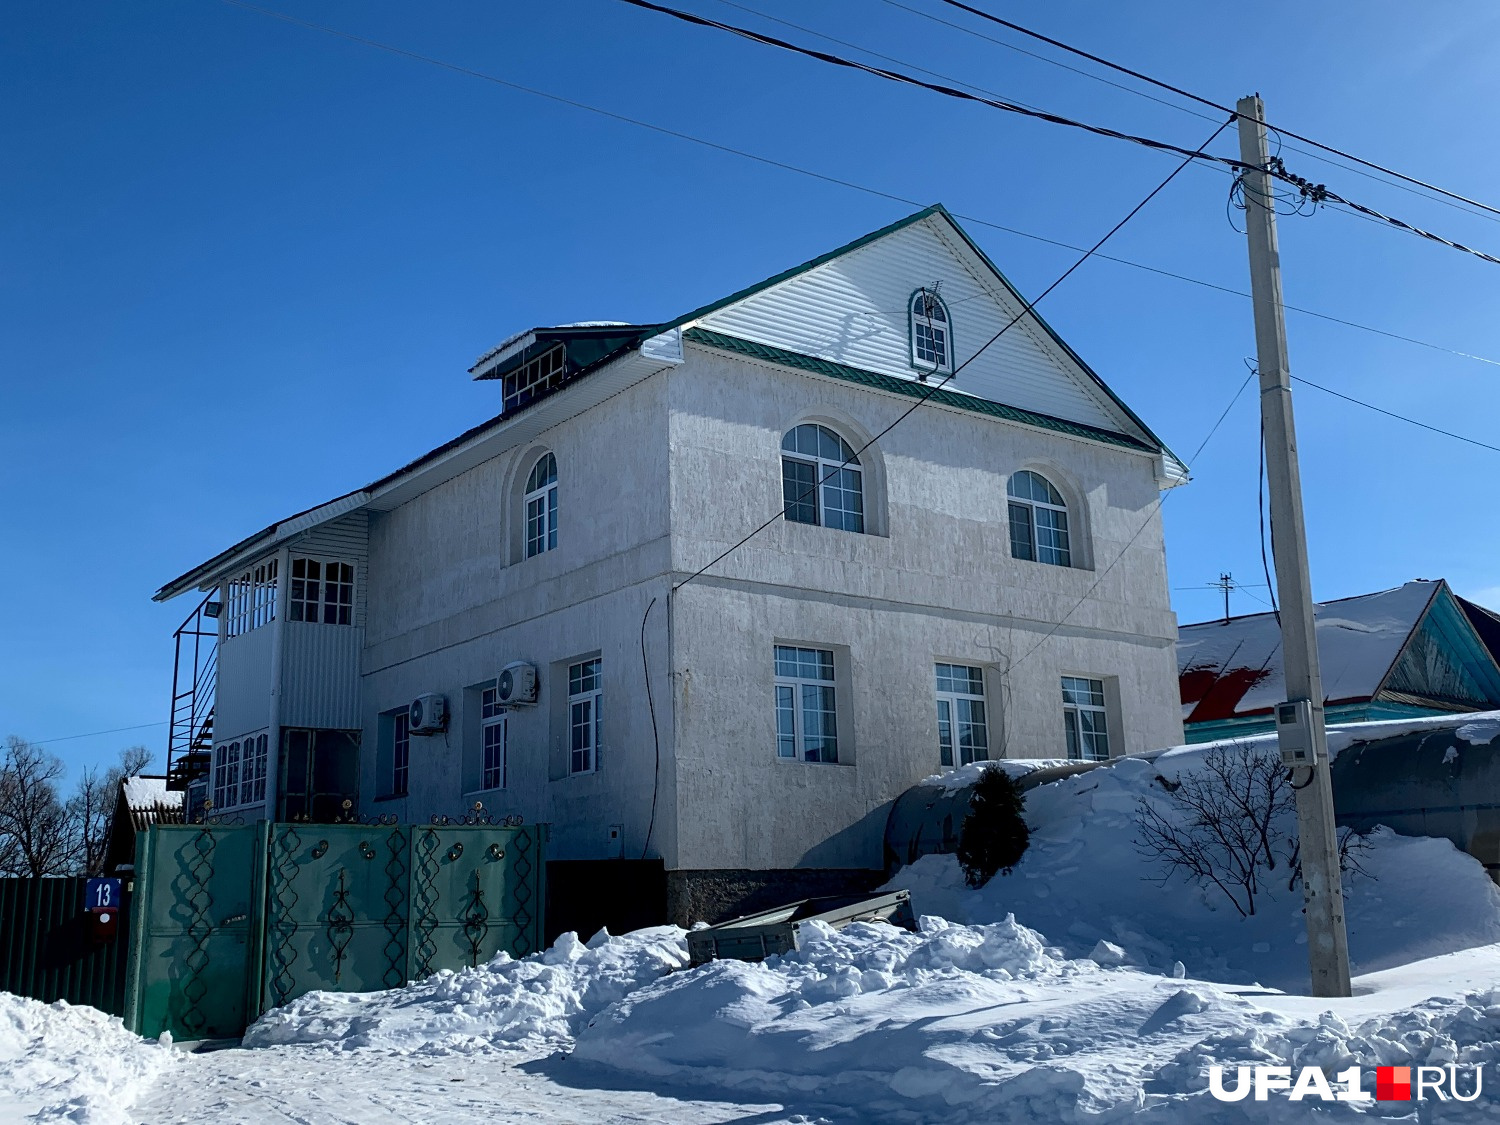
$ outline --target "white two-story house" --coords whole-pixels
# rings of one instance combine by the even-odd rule
[[[664,863],[673,918],[719,917],[769,887],[788,896],[870,883],[883,867],[882,832],[890,801],[924,775],[984,757],[1111,757],[1183,740],[1158,494],[1185,481],[1185,467],[1041,319],[1023,312],[1025,302],[945,211],[936,206],[679,318],[655,325],[585,324],[524,331],[481,357],[471,374],[496,384],[499,414],[384,478],[263,530],[162,587],[158,600],[201,590],[218,606],[218,663],[208,795],[216,812],[328,820],[344,805],[416,821],[473,807],[550,823],[556,859],[655,858]]]

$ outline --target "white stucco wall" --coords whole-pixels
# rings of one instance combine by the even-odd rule
[[[883,464],[887,535],[863,535],[779,521],[676,595],[673,607],[680,865],[690,868],[879,867],[886,802],[938,767],[933,664],[941,660],[985,667],[993,756],[1064,756],[1060,676],[1080,673],[1112,683],[1112,749],[1116,754],[1170,745],[1181,739],[1174,656],[1175,616],[1170,612],[1153,461],[1137,453],[926,405],[881,440],[870,468]],[[892,422],[912,401],[695,347],[671,376],[675,566],[693,572],[781,505],[778,449],[785,430],[806,419],[836,423],[854,445]],[[817,644],[847,655],[848,678],[839,684],[840,765],[779,761],[774,753],[773,645],[779,641]],[[1070,495],[1076,541],[1095,569],[1063,568],[1009,558],[1005,477],[1020,467],[1042,471]],[[1100,579],[1132,537],[1130,550]]]
[[[554,824],[550,855],[562,859],[641,855],[650,819],[656,756],[641,648],[642,618],[653,596],[658,599],[644,637],[657,699],[663,783],[670,779],[671,718],[667,692],[665,574],[669,566],[665,387],[649,379],[543,434],[539,440],[489,461],[371,521],[368,638],[363,658],[362,806],[411,820],[461,813],[479,799],[493,815],[513,814]],[[504,791],[478,792],[473,781],[479,749],[478,691],[513,660],[528,660],[539,668],[541,691],[537,706],[513,710],[509,717],[509,784]],[[564,761],[566,664],[596,654],[603,660],[604,698],[599,772],[569,778]],[[382,801],[382,714],[425,692],[444,693],[452,711],[447,736],[412,737],[409,796]],[[526,560],[519,544],[524,479],[542,451],[551,449],[559,465],[558,548]],[[671,832],[670,817],[657,815],[651,854]],[[623,840],[610,841],[609,826],[623,825]]]
[[[855,534],[779,521],[672,597],[668,640],[668,590],[781,508],[780,438],[791,425],[810,420],[835,425],[856,445],[894,420],[913,400],[693,346],[682,367],[661,374],[370,521],[369,593],[362,687],[362,807],[420,821],[483,801],[490,812],[552,822],[555,858],[660,855],[670,868],[879,867],[887,803],[938,765],[932,664],[940,660],[985,667],[993,755],[1056,756],[1065,753],[1059,676],[1082,673],[1111,683],[1113,751],[1120,754],[1181,741],[1170,609],[1152,456],[941,407],[923,406],[865,457],[872,527],[881,534]],[[840,652],[839,715],[842,762],[834,766],[778,761],[774,749],[772,646],[778,641],[828,645]],[[1018,468],[1041,470],[1069,496],[1080,568],[1059,568],[1009,558],[1005,482]],[[511,713],[508,789],[475,793],[479,688],[517,658],[537,664],[543,685],[537,706]],[[566,776],[565,663],[598,653],[604,662],[604,732],[598,773]],[[382,715],[429,690],[447,695],[452,715],[447,736],[413,737],[409,795],[382,801]],[[519,559],[520,484],[543,448],[558,456],[561,518],[557,550]],[[657,714],[654,736],[641,651],[642,615],[658,599],[644,633]],[[1129,553],[1100,577],[1132,537]]]

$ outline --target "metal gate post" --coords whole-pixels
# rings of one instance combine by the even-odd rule
[[[124,1027],[139,1035],[141,1014],[140,993],[143,983],[143,961],[146,951],[147,922],[150,906],[150,865],[157,828],[154,824],[136,835],[132,880],[135,888],[132,898],[132,908],[129,923],[129,939],[130,945],[125,995]]]
[[[275,821],[263,820],[255,825],[256,839],[250,875],[251,884],[249,897],[250,911],[246,964],[245,1001],[246,1025],[254,1023],[265,1010],[264,999],[266,936],[268,912],[270,852]]]

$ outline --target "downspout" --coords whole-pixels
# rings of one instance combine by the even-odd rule
[[[268,752],[265,819],[275,822],[279,795],[279,784],[282,759],[281,717],[283,653],[286,636],[284,622],[289,611],[288,596],[289,587],[290,549],[284,547],[277,552],[276,612],[272,620],[269,717],[268,722]]]

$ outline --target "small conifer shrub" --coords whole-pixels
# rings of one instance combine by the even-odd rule
[[[1017,782],[1000,768],[988,768],[974,786],[969,812],[962,825],[957,855],[968,885],[978,888],[984,885],[998,872],[1009,873],[1022,857],[1029,843],[1029,830],[1023,818],[1024,798]]]

